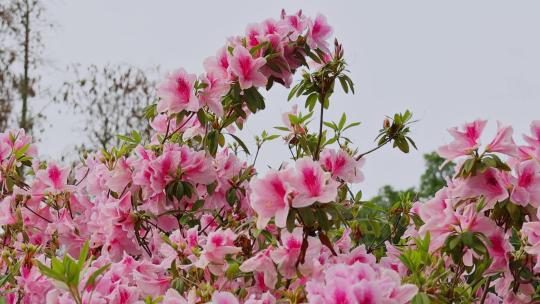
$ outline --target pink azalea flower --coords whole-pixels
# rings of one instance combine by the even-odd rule
[[[247,300],[246,300],[245,304],[274,304],[276,303],[276,299],[269,291],[267,292],[266,292],[260,296],[260,299],[256,299],[253,294],[252,297]]]
[[[180,167],[184,175],[183,175],[187,180],[195,182],[195,183],[208,184],[212,183],[216,178],[216,173],[212,166],[212,160],[206,155],[205,151],[197,151],[187,146],[182,146],[180,149]]]
[[[318,14],[314,20],[309,25],[309,32],[307,36],[307,42],[311,48],[319,48],[324,51],[328,52],[328,39],[332,33],[332,28],[328,24],[324,15]]]
[[[259,70],[267,78],[273,77],[273,81],[281,84],[287,88],[289,88],[291,84],[293,79],[293,75],[287,59],[285,56],[285,50],[282,44],[282,37],[277,34],[270,34],[265,37],[270,44],[270,45],[275,55]],[[279,69],[274,68],[277,66]]]
[[[185,298],[180,295],[175,289],[169,288],[171,289],[168,289],[160,303],[165,304],[187,304],[188,302]]]
[[[140,296],[140,291],[138,287],[132,286],[128,286],[125,284],[119,284],[112,287],[112,291],[108,294],[102,295],[103,300],[107,299],[111,303],[127,304],[136,302]],[[90,292],[85,294],[88,302],[86,303],[91,303],[91,299],[97,299],[96,294],[90,299]]]
[[[518,164],[516,169],[517,179],[511,194],[511,200],[516,203],[523,206],[530,204],[535,207],[540,207],[540,165],[534,160],[529,160]]]
[[[365,163],[364,157],[357,161],[347,153],[341,149],[337,150],[328,149],[324,149],[321,154],[320,161],[324,169],[332,173],[332,176],[339,178],[349,183],[358,183],[363,181],[364,177],[360,169]]]
[[[261,41],[260,37],[261,33],[260,25],[257,23],[251,23],[246,26],[246,30],[245,32],[247,44],[249,47],[253,47],[258,45]]]
[[[532,122],[531,121],[530,128],[531,132],[531,136],[523,135],[524,140],[530,145],[534,147],[540,147],[540,120],[536,120]]]
[[[297,227],[293,231],[292,233],[282,230],[281,233],[281,239],[282,245],[274,250],[270,252],[270,256],[274,262],[278,264],[278,271],[286,278],[292,278],[296,273],[296,264],[300,253],[303,240],[303,233],[301,228]],[[320,253],[321,248],[321,244],[319,240],[310,236],[308,238],[308,247],[305,258],[304,264],[300,264],[299,267],[300,272],[307,276],[311,272],[314,264],[313,262]]]
[[[272,18],[269,18],[260,23],[260,31],[262,35],[266,36],[271,35],[275,35],[282,36],[286,34],[285,29],[285,27],[281,20],[276,21],[276,20]]]
[[[259,272],[264,274],[263,281],[266,288],[274,288],[277,282],[277,272],[270,256],[272,248],[268,248],[258,253],[254,256],[243,262],[239,269],[243,272]]]
[[[240,88],[244,90],[253,87],[257,87],[266,86],[267,81],[266,77],[258,70],[266,64],[266,60],[263,58],[258,58],[254,59],[251,55],[247,49],[242,46],[236,46],[233,52],[233,54],[229,59],[231,70],[238,78]]]
[[[305,30],[307,28],[308,22],[305,16],[303,16],[301,11],[299,11],[295,14],[291,15],[286,15],[284,10],[282,12],[282,18],[284,22],[285,31],[289,36],[292,41],[296,40]]]
[[[125,158],[122,158],[117,161],[117,164],[114,169],[110,172],[110,176],[108,180],[108,184],[110,189],[115,192],[120,193],[123,191],[132,180],[132,172],[130,166],[128,162]]]
[[[216,72],[209,72],[202,77],[201,82],[207,85],[200,93],[199,97],[201,104],[207,105],[211,111],[219,116],[223,116],[223,107],[221,102],[221,98],[229,91],[229,85],[223,77]]]
[[[460,214],[458,211],[455,215],[458,222],[456,225],[456,230],[462,232],[467,231],[480,232],[486,234],[486,235],[492,233],[492,231],[497,229],[496,225],[493,221],[482,214],[476,211],[476,206],[472,205],[467,205]]]
[[[225,256],[235,254],[241,251],[241,248],[235,246],[234,241],[236,239],[236,235],[232,230],[228,229],[225,230],[221,229],[209,233],[200,258],[195,264],[197,267],[202,268],[209,266],[209,270],[216,275],[222,275],[227,266]]]
[[[0,225],[9,225],[15,223],[16,221],[15,215],[12,210],[11,204],[12,198],[11,196],[7,196],[1,201],[0,202]]]
[[[440,147],[438,150],[439,155],[444,158],[448,160],[452,160],[458,157],[470,154],[471,152],[479,147],[479,141],[478,141],[487,122],[486,120],[478,120],[466,124],[462,126],[463,131],[459,131],[457,127],[452,128],[448,130],[454,139],[450,144]]]
[[[183,110],[192,111],[196,112],[199,108],[199,102],[195,96],[194,83],[196,79],[196,75],[187,73],[184,69],[181,68],[169,76],[158,88],[158,95],[161,100],[158,102],[157,109],[158,112],[170,112],[175,113],[180,112]]]
[[[309,206],[316,202],[323,203],[327,203],[332,201],[336,198],[338,183],[330,178],[330,175],[322,170],[320,164],[307,157],[296,160],[295,170],[288,171],[289,176],[286,178],[290,183],[292,187],[296,192],[292,202],[292,206],[298,208]]]
[[[451,200],[449,197],[448,189],[444,188],[442,190],[438,191],[432,199],[424,203],[418,203],[420,206],[418,212],[418,214],[425,224],[420,227],[418,232],[422,237],[428,232],[431,234],[430,251],[433,251],[441,247],[444,243],[446,239],[452,232],[452,226],[457,223],[457,221]]]
[[[503,126],[502,123],[498,122],[498,131],[495,137],[490,144],[487,145],[486,150],[488,152],[497,152],[509,155],[510,156],[517,156],[517,147],[512,137],[513,132],[513,128],[510,126]]]
[[[206,72],[213,75],[218,78],[225,80],[228,78],[229,60],[228,58],[227,47],[223,47],[217,51],[216,56],[207,58],[203,64]]]
[[[31,156],[37,156],[37,150],[36,146],[32,142],[32,137],[29,135],[27,135],[24,129],[14,129],[8,131],[4,133],[0,133],[0,142],[9,145],[11,148],[11,150],[19,150],[24,147],[28,145],[28,148],[25,154]]]
[[[37,179],[47,186],[47,190],[55,193],[65,191],[67,184],[67,180],[70,172],[70,168],[68,167],[61,168],[53,162],[52,162],[47,165],[47,168],[43,170],[39,170],[36,174]]]
[[[344,254],[339,257],[340,261],[341,261],[347,264],[351,265],[358,262],[366,264],[374,264],[376,260],[375,256],[371,254],[367,253],[367,251],[365,247],[365,245],[360,245],[352,250],[352,251],[346,254]]]
[[[37,267],[30,264],[21,266],[20,272],[20,276],[15,277],[18,285],[25,291],[23,300],[20,302],[25,303],[41,303],[45,294],[51,289],[53,288],[52,284],[48,281],[46,277],[41,273]]]
[[[154,131],[155,131],[160,134],[164,134],[169,130],[175,130],[176,128],[176,120],[173,118],[169,118],[169,116],[165,114],[157,114],[150,123],[150,125]]]
[[[257,227],[260,229],[264,229],[272,217],[275,217],[275,222],[277,226],[282,228],[286,226],[286,221],[289,210],[288,196],[291,191],[284,178],[283,179],[284,172],[281,172],[272,170],[266,174],[264,178],[255,178],[251,181],[250,186],[252,191],[250,197],[251,208],[252,207],[258,215],[257,222]]]
[[[239,252],[239,248],[234,245],[234,241],[236,238],[236,236],[232,230],[228,229],[226,230],[220,230],[209,233],[206,244],[204,248],[206,256],[210,261],[222,262],[227,254],[233,254]]]
[[[12,148],[8,143],[4,142],[0,142],[0,163],[4,163],[2,162],[7,159],[11,154],[12,150]]]
[[[538,147],[528,146],[519,146],[518,149],[518,159],[521,160],[535,159],[540,162],[540,144]]]
[[[326,271],[322,279],[312,278],[307,282],[306,287],[308,303],[364,303],[368,304],[385,303],[390,303],[403,304],[407,303],[415,296],[418,291],[417,287],[411,284],[401,284],[400,276],[393,270],[381,268],[377,269],[367,264],[360,263],[356,263],[352,265],[338,264],[330,266]]]
[[[214,304],[239,304],[238,300],[232,293],[228,292],[221,292],[217,291],[212,295],[212,299],[211,303]]]
[[[289,115],[298,116],[298,105],[293,105],[290,111],[286,112],[283,112],[281,117],[284,124],[291,132],[294,132],[293,126],[290,119]]]
[[[156,297],[163,294],[167,290],[170,283],[170,278],[167,274],[167,267],[163,267],[159,265],[156,265],[146,261],[143,261],[138,264],[133,272],[133,280],[139,287],[143,289],[145,293]]]
[[[522,228],[521,233],[527,237],[528,243],[532,246],[527,246],[525,249],[526,252],[534,256],[536,262],[533,269],[536,273],[540,272],[540,221],[530,222],[524,223]]]
[[[467,197],[484,196],[486,205],[485,208],[491,208],[498,202],[505,200],[509,195],[508,191],[507,191],[505,182],[501,174],[498,170],[489,167],[486,171],[470,178],[465,180],[458,191],[461,197]]]
[[[488,273],[495,273],[503,271],[508,269],[510,252],[513,250],[513,246],[509,243],[508,237],[500,228],[496,227],[490,231],[484,233],[488,238],[490,242],[488,247],[488,253],[492,261],[491,266],[485,271]]]
[[[174,146],[165,146],[163,154],[161,155],[151,163],[149,169],[151,173],[150,181],[151,181],[150,185],[156,193],[160,193],[164,189],[166,185],[176,177],[177,172],[180,162],[180,154]]]

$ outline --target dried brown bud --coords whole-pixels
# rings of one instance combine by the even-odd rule
[[[386,118],[383,123],[383,128],[389,128],[391,124],[390,125],[390,120],[387,118]]]

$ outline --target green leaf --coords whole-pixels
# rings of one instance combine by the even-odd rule
[[[431,302],[427,294],[423,292],[419,292],[421,293],[416,294],[414,298],[413,298],[411,303],[414,304],[430,304]]]
[[[149,120],[153,119],[157,114],[157,104],[154,104],[147,106],[143,111],[146,119]]]
[[[259,43],[259,44],[251,48],[249,51],[252,56],[254,55],[260,50],[264,47],[266,47],[268,44],[268,42],[262,42],[264,43]]]
[[[314,61],[319,64],[321,64],[321,61],[316,54],[312,52],[309,52],[307,53],[308,57],[309,57]]]
[[[250,154],[249,150],[243,141],[238,137],[237,136],[230,133],[225,133],[231,136],[242,148],[246,154],[250,155]]]
[[[237,194],[235,188],[230,188],[226,193],[226,200],[230,206],[234,206],[234,205],[238,200]]]
[[[395,140],[395,143],[400,150],[405,153],[409,153],[409,147],[408,142],[401,138],[399,138]]]
[[[80,252],[77,265],[78,263],[79,270],[82,270],[83,266],[87,259],[89,250],[89,241],[87,240],[84,244]]]
[[[415,143],[410,137],[406,136],[406,138],[409,142],[414,148],[415,150],[419,150],[418,149]]]
[[[346,119],[346,115],[347,114],[343,113],[338,124],[338,128],[339,130],[343,129],[344,125],[345,127]]]
[[[214,182],[208,185],[207,186],[207,191],[209,195],[212,195],[214,193],[217,186],[218,185],[217,182]]]
[[[21,158],[24,154],[25,153],[26,153],[30,146],[30,143],[28,143],[22,147],[15,152],[15,156],[17,160],[18,159]]]
[[[358,191],[354,198],[356,202],[360,202],[362,197],[362,193],[363,195],[362,191]]]
[[[5,274],[7,275],[2,275],[0,278],[0,287],[4,286],[5,284],[11,276],[11,274]]]
[[[98,269],[94,272],[90,276],[86,282],[84,288],[85,289],[86,289],[91,286],[95,284],[94,283],[97,277],[108,269],[111,265],[112,264],[106,264]]]
[[[240,271],[240,266],[238,262],[234,261],[231,263],[229,263],[229,265],[226,271],[226,277],[230,280],[234,279],[234,278]]]
[[[474,247],[473,233],[470,231],[465,231],[461,236],[461,238],[463,242],[467,247],[472,248]]]
[[[140,143],[142,141],[142,137],[141,136],[137,131],[133,130],[131,134],[133,139],[135,140],[135,143]]]
[[[206,125],[207,121],[207,119],[205,111],[201,108],[197,113],[197,118],[201,124],[202,126]]]
[[[296,225],[295,222],[295,217],[296,213],[295,210],[289,210],[289,211],[286,222],[286,227],[289,232],[292,232],[294,229]]]
[[[306,108],[313,108],[315,105],[318,99],[319,94],[315,93],[312,93],[307,97],[305,105]]]
[[[304,208],[300,208],[299,207],[298,212],[305,226],[309,226],[307,227],[313,226],[313,225],[315,221],[314,214],[310,207],[306,207]]]
[[[207,135],[207,146],[209,151],[212,156],[215,156],[217,152],[218,144],[218,139],[219,133],[215,130],[211,130]]]
[[[321,209],[317,209],[316,212],[317,222],[318,222],[320,227],[325,231],[331,230],[330,229],[330,223],[328,217],[328,215]]]
[[[347,82],[352,93],[355,94],[354,88],[354,84],[350,78],[351,77],[345,76],[343,76],[344,78]]]
[[[290,101],[295,95],[297,91],[301,84],[300,82],[299,84],[295,85],[291,90],[289,93],[287,100]]]
[[[174,189],[174,196],[180,201],[182,198],[184,194],[184,184],[180,182],[177,182]]]
[[[199,199],[194,202],[192,206],[191,211],[196,211],[200,209],[200,208],[204,206],[204,203],[205,201],[201,199]]]
[[[280,135],[274,134],[269,136],[268,136],[264,138],[266,141],[270,141],[280,137]]]
[[[347,81],[342,77],[340,77],[338,78],[345,93],[346,93],[347,95],[349,90]]]
[[[127,136],[123,135],[116,135],[118,139],[119,139],[126,142],[133,143],[134,143],[133,139]]]
[[[182,184],[184,195],[190,198],[192,197],[195,191],[194,187],[189,182],[183,181]]]
[[[361,124],[360,122],[354,122],[350,124],[345,127],[342,131],[344,131],[350,128],[357,126]]]
[[[38,267],[41,273],[46,276],[50,278],[58,281],[63,282],[64,278],[63,273],[63,267],[61,273],[57,272],[51,268],[47,267],[46,265],[41,262],[36,260]]]

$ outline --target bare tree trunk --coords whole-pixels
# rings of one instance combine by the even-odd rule
[[[29,0],[25,0],[25,12],[23,21],[24,25],[25,36],[24,45],[24,72],[22,85],[21,89],[22,109],[20,127],[24,129],[28,132],[30,128],[27,117],[28,107],[29,83],[29,67],[30,35],[30,7]]]

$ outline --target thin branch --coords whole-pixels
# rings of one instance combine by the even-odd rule
[[[319,130],[318,141],[316,149],[314,155],[314,160],[318,160],[319,158],[320,149],[321,145],[323,132],[324,112],[324,102],[321,101],[320,113]]]
[[[389,139],[372,149],[363,153],[356,157],[357,162],[359,160],[366,155],[371,153],[379,149],[391,141]]]

